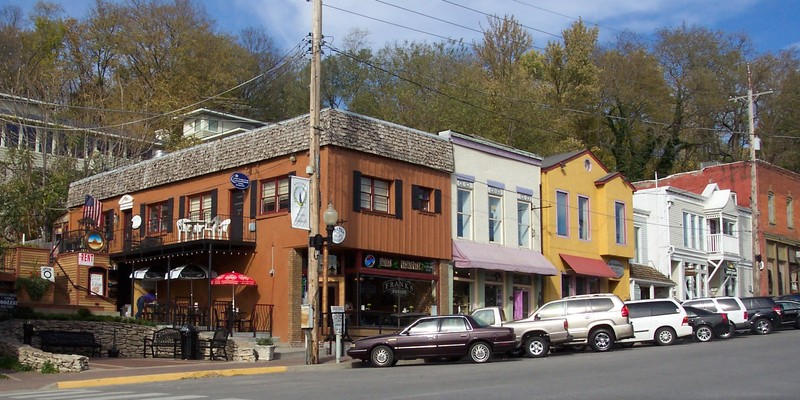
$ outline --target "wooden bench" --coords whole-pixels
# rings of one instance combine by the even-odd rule
[[[179,329],[175,328],[163,328],[154,332],[151,338],[144,337],[143,357],[147,357],[148,348],[152,357],[156,358],[163,354],[171,354],[173,358],[178,358],[180,355],[181,339],[181,333]]]
[[[54,348],[60,349],[67,348],[85,348],[91,350],[91,356],[97,355],[102,357],[101,345],[92,332],[78,331],[67,331],[45,330],[39,332],[41,350],[50,352]]]

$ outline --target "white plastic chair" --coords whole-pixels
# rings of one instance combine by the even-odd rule
[[[231,220],[229,219],[225,219],[219,223],[218,228],[217,226],[218,236],[220,238],[227,237],[227,232],[229,224],[230,226]]]
[[[176,224],[178,233],[178,241],[188,240],[189,235],[191,230],[191,226],[187,223],[191,220],[184,218],[176,220]]]
[[[212,239],[216,238],[217,229],[218,221],[218,217],[214,216],[210,221],[206,221],[206,223],[204,227],[203,228],[203,238],[205,238],[205,235],[207,231]]]

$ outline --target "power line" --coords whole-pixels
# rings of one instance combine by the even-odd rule
[[[471,8],[454,2],[449,0],[441,0],[444,2],[452,5],[458,7],[481,14],[487,17],[503,21],[501,20],[503,19],[495,15],[486,13],[482,11]],[[519,23],[516,24],[527,29],[545,34],[562,40],[564,38],[560,35],[529,26]]]

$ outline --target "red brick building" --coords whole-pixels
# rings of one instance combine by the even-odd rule
[[[767,295],[781,295],[798,291],[798,253],[800,249],[800,228],[796,224],[796,204],[794,197],[800,198],[800,174],[761,161],[757,161],[756,175],[758,198],[759,253],[763,258],[764,267],[760,272],[760,287],[752,291],[756,294]],[[638,182],[633,185],[640,189],[651,188],[657,186],[671,186],[700,194],[708,183],[717,183],[721,189],[730,189],[738,195],[738,204],[745,207],[751,207],[751,166],[749,162],[736,162],[705,167],[700,170],[677,174],[656,180]],[[742,227],[748,232],[748,227]]]

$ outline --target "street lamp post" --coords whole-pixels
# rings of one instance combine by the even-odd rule
[[[317,234],[312,238],[313,242],[313,246],[317,252],[322,251],[322,280],[321,307],[321,315],[326,317],[322,318],[321,326],[323,335],[327,329],[328,301],[328,270],[329,248],[332,241],[332,235],[339,218],[337,210],[334,208],[332,203],[329,203],[327,208],[323,214],[323,222],[325,223],[327,236],[323,237],[321,234]]]

